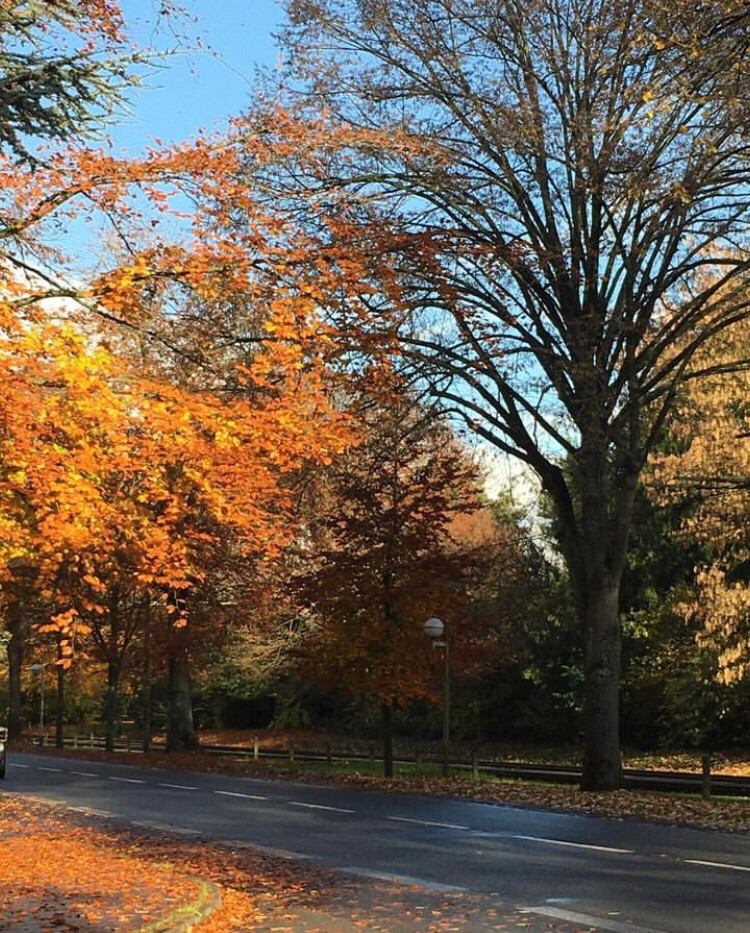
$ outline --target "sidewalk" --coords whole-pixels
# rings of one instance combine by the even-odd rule
[[[594,929],[518,910],[496,898],[375,878],[362,878],[322,869],[311,862],[298,862],[246,846],[217,845],[199,837],[170,833],[2,793],[0,797],[0,932],[5,933],[269,933],[507,933],[588,933]]]

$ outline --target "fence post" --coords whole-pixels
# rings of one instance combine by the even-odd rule
[[[289,761],[293,763],[295,760],[295,752],[294,745],[290,745],[289,748]]]
[[[702,793],[703,799],[709,799],[711,796],[711,760],[710,755],[704,754],[701,759],[702,773],[702,778],[701,782],[702,786]]]
[[[253,758],[257,761],[259,757],[259,740],[257,735],[253,735]]]
[[[73,747],[75,750],[78,746],[78,736],[77,732],[73,734]]]
[[[472,776],[473,780],[479,780],[479,774],[478,757],[477,752],[474,748],[471,753],[472,772]]]

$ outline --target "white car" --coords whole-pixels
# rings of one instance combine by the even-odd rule
[[[5,778],[6,774],[6,746],[8,729],[0,726],[0,778]]]

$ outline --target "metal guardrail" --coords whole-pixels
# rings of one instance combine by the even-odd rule
[[[750,797],[750,776],[713,775],[709,773],[662,771],[625,768],[622,775],[623,789],[659,791],[700,795]],[[582,773],[578,767],[567,765],[542,765],[519,762],[501,762],[473,757],[472,760],[458,759],[450,761],[452,773],[467,772],[476,776],[479,772],[501,778],[521,780],[534,780],[557,784],[576,785],[580,783]],[[382,760],[372,753],[356,752],[344,753],[331,750],[289,749],[262,748],[256,741],[252,747],[213,745],[200,745],[201,751],[212,754],[243,759],[285,759],[295,763],[376,762]],[[105,749],[105,738],[100,736],[89,735],[85,736],[65,736],[64,747],[84,749]],[[436,756],[408,757],[396,756],[393,763],[404,765],[439,764],[441,760]],[[117,739],[114,746],[115,750],[136,753],[142,752],[142,743],[134,739]],[[154,749],[164,748],[164,742],[157,740],[151,744]],[[36,744],[44,744],[37,737]]]

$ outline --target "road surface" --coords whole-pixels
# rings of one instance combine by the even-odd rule
[[[554,919],[564,919],[613,933],[748,933],[750,929],[750,836],[558,813],[453,799],[379,793],[285,781],[268,781],[211,774],[181,773],[52,757],[14,754],[8,764],[8,779],[0,784],[0,791],[17,792],[145,825],[232,842],[249,843],[298,858],[312,858],[326,866],[377,877],[393,876],[420,884],[495,895],[503,901]]]

